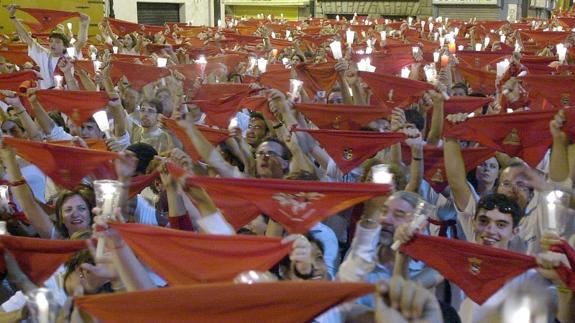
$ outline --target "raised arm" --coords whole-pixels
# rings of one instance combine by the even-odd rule
[[[9,17],[13,22],[16,28],[16,30],[21,40],[26,43],[29,47],[33,45],[35,42],[34,40],[26,30],[20,21],[15,17],[15,13],[16,9],[20,6],[13,4],[11,4],[7,6],[7,8]]]
[[[16,114],[21,122],[24,128],[29,139],[36,141],[42,140],[44,135],[37,125],[32,119],[23,105],[19,97],[13,92],[1,91],[7,96],[4,101],[8,104],[16,108]]]
[[[464,161],[459,143],[455,138],[445,138],[444,149],[444,161],[448,182],[453,194],[455,205],[460,210],[464,210],[466,207],[472,194],[466,180],[466,174]],[[467,117],[460,115],[451,115],[447,118],[456,121],[462,120]]]
[[[61,238],[60,234],[55,230],[55,227],[49,216],[38,203],[37,203],[31,190],[27,184],[21,172],[20,167],[16,159],[15,151],[13,149],[2,144],[0,148],[0,156],[6,168],[8,176],[8,180],[13,183],[11,185],[11,190],[23,211],[31,222],[42,239],[57,239]]]
[[[565,180],[569,177],[570,169],[569,171],[568,150],[569,141],[566,134],[561,128],[566,120],[564,111],[560,110],[549,124],[550,129],[553,139],[553,143],[551,151],[549,171],[549,177],[551,181],[557,182],[561,182]]]
[[[78,35],[78,39],[74,45],[76,52],[80,52],[81,50],[87,42],[88,38],[88,30],[89,26],[90,18],[87,14],[81,13],[80,14],[81,23]]]
[[[433,109],[430,130],[427,137],[427,143],[431,145],[438,146],[443,131],[444,113],[444,99],[443,95],[435,91],[431,91],[431,95],[433,103]]]

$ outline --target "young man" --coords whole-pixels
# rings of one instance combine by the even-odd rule
[[[553,315],[561,322],[566,322],[571,320],[561,320],[573,314],[569,310],[574,307],[572,292],[565,288],[562,282],[553,270],[540,270],[543,268],[559,266],[558,262],[553,265],[538,254],[538,262],[541,266],[538,271],[530,270],[512,279],[502,288],[490,297],[487,301],[480,305],[467,298],[462,302],[459,312],[462,322],[485,322],[494,311],[498,311],[508,295],[510,291],[529,283],[536,283],[546,287],[540,293],[547,293],[553,304],[549,311]],[[477,202],[477,209],[472,219],[471,228],[475,243],[491,247],[503,249],[509,249],[510,243],[519,232],[519,223],[523,216],[523,212],[516,200],[502,194],[495,193],[485,196]],[[397,229],[396,239],[405,242],[410,241],[414,230],[410,229],[408,225],[404,225]],[[550,280],[554,284],[550,284],[543,278]]]
[[[141,126],[136,126],[132,134],[131,143],[145,143],[150,145],[160,153],[166,151],[171,150],[174,146],[170,135],[161,129],[160,130],[158,115],[163,113],[162,103],[156,99],[142,102],[140,110],[141,122]]]
[[[57,67],[62,57],[66,57],[67,53],[66,49],[71,46],[68,37],[62,33],[58,32],[52,32],[49,36],[49,48],[43,47],[34,39],[28,33],[22,24],[15,16],[17,5],[9,5],[7,8],[9,17],[14,23],[20,39],[28,45],[28,56],[34,60],[39,67],[42,79],[38,81],[41,89],[47,89],[54,86],[54,75],[58,73]],[[78,34],[78,39],[74,45],[77,53],[81,53],[81,49],[87,41],[88,36],[89,16],[81,13],[81,21],[80,30]]]

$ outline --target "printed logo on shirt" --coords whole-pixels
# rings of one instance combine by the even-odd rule
[[[309,209],[313,201],[319,200],[325,197],[325,195],[321,193],[315,192],[300,192],[295,194],[289,193],[276,193],[271,197],[278,202],[280,206],[288,208],[291,213],[292,214],[288,214],[285,210],[279,209],[283,214],[295,221],[302,221],[313,213],[316,209]],[[295,220],[291,215],[297,215],[305,211],[304,215]]]
[[[347,161],[352,160],[354,156],[353,155],[353,150],[350,148],[345,148],[342,154],[342,158]]]
[[[474,275],[479,275],[480,273],[481,266],[482,260],[478,258],[468,258],[469,266],[470,264],[469,271]]]
[[[503,144],[508,145],[520,145],[521,143],[518,130],[515,128],[513,128],[509,134],[506,137],[503,142]]]

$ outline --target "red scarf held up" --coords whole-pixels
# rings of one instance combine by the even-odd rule
[[[114,33],[120,36],[123,36],[130,33],[135,32],[140,30],[140,26],[136,23],[131,22],[112,18],[106,18],[107,21],[110,26],[110,27]]]
[[[480,92],[484,94],[490,94],[496,92],[496,73],[474,68],[468,67],[461,64],[456,67],[464,79],[470,84],[474,91]]]
[[[545,46],[549,44],[555,45],[559,43],[564,43],[568,36],[569,36],[570,32],[563,32],[553,31],[549,32],[530,30],[523,30],[519,32],[524,36],[524,40],[533,39],[538,45]]]
[[[249,201],[259,208],[261,212],[269,216],[283,226],[291,233],[305,233],[318,222],[336,213],[376,196],[383,195],[389,192],[390,185],[376,184],[329,183],[310,181],[283,180],[273,179],[251,179],[217,178],[191,176],[186,179],[187,185],[201,186],[209,192],[211,189],[218,190],[228,196],[236,196]]]
[[[10,90],[16,92],[20,92],[20,87],[23,82],[28,81],[37,80],[37,77],[35,73],[31,71],[22,71],[24,72],[19,72],[3,74],[0,74],[0,89]]]
[[[16,8],[19,10],[27,13],[32,16],[37,20],[39,24],[34,24],[35,28],[32,30],[35,32],[39,32],[50,31],[56,27],[57,25],[70,18],[75,17],[80,17],[80,12],[71,12],[56,10],[33,8]]]
[[[250,96],[248,97],[244,97],[239,104],[240,108],[246,108],[250,110],[255,111],[262,113],[267,120],[274,121],[276,120],[275,116],[270,112],[268,104],[269,101],[267,97],[263,96]]]
[[[195,322],[216,323],[223,322],[250,323],[255,321],[280,323],[309,322],[326,310],[338,304],[349,301],[374,291],[374,286],[366,283],[310,282],[283,281],[278,282],[247,284],[220,283],[155,289],[124,293],[104,294],[83,297],[76,299],[75,304],[92,315],[105,322],[120,323],[129,321],[145,323],[166,322]]]
[[[369,85],[378,104],[390,107],[404,107],[414,102],[426,92],[435,88],[429,83],[384,74],[365,72],[359,72],[359,76]]]
[[[210,100],[221,99],[229,97],[240,93],[246,96],[253,91],[249,84],[227,83],[221,83],[219,84],[203,84],[195,94],[193,97],[194,100]]]
[[[95,113],[106,108],[109,98],[105,92],[93,91],[74,91],[52,90],[39,90],[35,93],[39,101],[46,110],[55,110],[67,114],[76,125],[80,125],[90,119],[93,115]]]
[[[445,122],[444,136],[478,142],[483,145],[510,155],[519,157],[534,168],[541,160],[553,141],[549,129],[549,122],[557,112],[556,110],[533,112],[518,112],[510,114],[493,115],[474,117],[459,124],[454,124],[450,122]],[[564,128],[571,137],[574,133],[573,124],[575,120],[575,109],[565,109],[568,121]]]
[[[21,270],[26,274],[29,279],[37,285],[41,285],[57,270],[59,266],[70,258],[75,253],[86,248],[86,242],[83,240],[53,240],[13,236],[4,235],[0,235],[0,247],[10,252],[16,260]],[[6,267],[4,257],[0,257],[0,272],[6,272]]]
[[[21,66],[25,64],[27,62],[34,62],[33,59],[28,56],[27,52],[24,52],[12,50],[3,50],[1,51],[0,52],[0,56],[4,57],[6,60],[14,64]],[[4,75],[6,74],[1,74]]]
[[[196,104],[206,116],[206,121],[208,124],[216,126],[223,129],[227,129],[231,120],[236,114],[240,108],[239,103],[247,95],[243,93],[239,93],[222,99],[208,100],[193,100],[188,103]]]
[[[362,131],[321,130],[313,130],[295,129],[294,131],[306,132],[316,139],[328,153],[343,173],[347,173],[378,152],[394,144],[404,141],[406,138],[404,134],[400,133],[385,133]]]
[[[112,152],[107,152],[75,147],[69,147],[57,144],[53,144],[36,142],[8,137],[4,137],[4,143],[14,148],[17,154],[39,168],[57,184],[69,189],[73,189],[86,176],[110,160],[116,158],[119,154]]]
[[[258,216],[261,214],[260,209],[248,200],[235,195],[231,195],[226,192],[217,189],[217,188],[205,186],[204,188],[214,203],[221,211],[227,221],[237,230],[248,224]],[[167,163],[167,168],[171,175],[179,181],[183,176],[187,174],[185,170],[171,163]]]
[[[535,106],[540,108],[543,104],[543,100],[545,100],[558,108],[566,106],[575,105],[575,75],[528,75],[522,84],[529,93],[529,98],[535,101]]]
[[[448,185],[444,160],[443,148],[426,145],[424,148],[424,178],[436,192],[442,192]],[[467,148],[462,150],[462,154],[464,161],[466,173],[479,166],[483,162],[488,159],[495,156],[495,152],[493,149],[483,147],[481,148]],[[402,156],[404,161],[411,161],[411,151],[409,147],[405,145],[402,145]]]
[[[362,55],[354,54],[354,61],[358,63],[361,59],[370,58],[371,62],[370,63],[371,65],[376,67],[376,73],[381,74],[396,74],[400,72],[402,68],[410,65],[416,62],[413,57],[410,49],[408,53],[403,54],[389,54],[382,52],[374,52],[370,55]]]
[[[448,100],[444,102],[444,115],[459,113],[470,113],[476,110],[481,108],[485,105],[491,103],[492,99],[488,97],[481,97],[459,96],[453,96]]]
[[[305,104],[296,104],[294,108],[305,115],[309,119],[318,127],[322,129],[351,130],[359,130],[363,126],[374,120],[388,117],[391,113],[390,109],[385,107],[377,106],[338,105],[328,104]]]
[[[162,68],[154,66],[138,64],[134,64],[117,61],[113,61],[111,64],[111,76],[115,84],[122,76],[126,76],[131,86],[138,90],[140,90],[146,85],[157,80],[171,75],[170,70],[166,68]]]
[[[534,257],[498,248],[485,246],[454,239],[427,236],[416,234],[412,240],[402,245],[400,250],[411,257],[424,262],[432,268],[440,272],[445,278],[459,286],[471,300],[480,305],[486,301],[510,280],[532,268],[538,267]]]
[[[270,88],[277,89],[284,93],[289,92],[290,88],[290,83],[289,81],[292,76],[291,71],[282,67],[283,66],[278,66],[277,70],[270,71],[270,66],[268,66],[267,71],[260,76],[259,83],[265,87]],[[307,92],[306,84],[304,80],[304,86]],[[315,95],[315,92],[312,94]]]
[[[484,69],[488,65],[492,63],[509,57],[508,53],[480,51],[481,52],[467,50],[465,51],[457,51],[457,57],[459,61],[465,64],[469,67],[479,69]]]
[[[122,224],[117,223],[109,225],[117,231],[139,258],[172,286],[178,286],[198,283],[230,281],[242,272],[250,270],[266,271],[285,256],[292,248],[291,244],[282,244],[280,238],[238,235],[234,236],[226,236],[196,233],[137,224]]]
[[[569,245],[567,241],[562,240],[560,244],[554,245],[551,247],[551,251],[557,252],[565,254],[571,267],[571,271],[567,266],[562,266],[556,269],[557,272],[561,279],[566,285],[570,289],[575,293],[575,250]]]
[[[295,67],[300,80],[304,82],[303,85],[309,95],[313,96],[319,91],[331,92],[333,85],[337,82],[338,73],[335,71],[333,62],[315,65],[309,64],[300,64]]]
[[[173,119],[165,118],[163,122],[168,129],[178,140],[182,143],[184,151],[194,160],[200,160],[201,158],[199,154],[196,150],[194,146],[185,129],[184,129],[178,125],[177,121]],[[205,126],[197,125],[196,126],[198,129],[204,136],[208,141],[214,145],[218,145],[229,137],[229,134],[227,130],[216,129]]]

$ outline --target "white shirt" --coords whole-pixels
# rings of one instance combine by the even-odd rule
[[[28,56],[33,59],[40,69],[42,80],[39,80],[39,87],[42,89],[46,89],[50,88],[54,86],[54,79],[53,79],[55,68],[56,70],[60,57],[55,57],[50,55],[50,51],[34,41],[32,45],[28,47]]]

